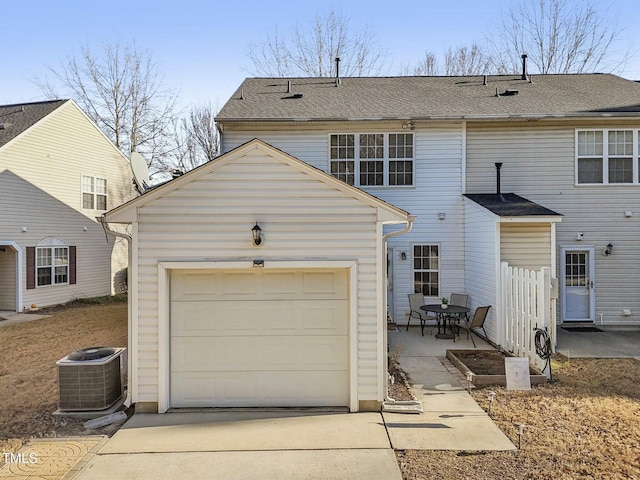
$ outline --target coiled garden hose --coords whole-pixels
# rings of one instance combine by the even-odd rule
[[[536,327],[534,340],[535,344],[536,353],[541,359],[546,361],[545,367],[543,368],[543,372],[548,366],[549,372],[549,379],[553,380],[551,368],[551,362],[552,350],[551,341],[547,331]]]

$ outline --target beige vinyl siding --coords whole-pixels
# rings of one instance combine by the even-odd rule
[[[3,199],[0,215],[0,239],[16,241],[26,253],[26,246],[34,246],[44,238],[55,237],[77,247],[77,284],[42,287],[27,291],[23,284],[23,306],[30,307],[32,303],[41,306],[65,302],[81,297],[107,295],[113,292],[113,274],[127,265],[126,242],[117,239],[118,246],[112,258],[114,237],[106,238],[102,228],[94,218],[105,212],[82,209],[82,175],[90,175],[107,179],[109,210],[136,196],[131,183],[131,174],[127,160],[80,110],[74,103],[69,101],[61,106],[44,119],[0,149],[0,195]],[[23,226],[28,232],[21,232]],[[23,254],[23,264],[27,260]],[[26,283],[26,273],[22,280]]]
[[[131,184],[131,175],[127,160],[117,150],[72,102],[67,102],[0,150],[0,170],[7,169],[92,219],[103,212],[92,210],[82,210],[81,175],[95,176],[107,179],[108,191],[108,209],[113,208],[136,196]]]
[[[397,322],[405,322],[408,305],[407,293],[413,293],[413,277],[412,246],[418,244],[440,244],[441,284],[442,295],[449,295],[452,291],[461,289],[464,282],[464,231],[462,210],[463,144],[463,128],[461,122],[417,124],[415,130],[414,187],[360,187],[366,191],[418,217],[411,232],[389,240],[389,246],[394,248],[394,311],[390,313]],[[401,122],[360,122],[354,121],[329,124],[276,126],[272,125],[232,126],[225,125],[223,136],[223,151],[228,151],[256,137],[326,172],[329,164],[329,133],[361,133],[365,132],[408,133],[401,129]],[[437,215],[440,211],[446,213],[446,221],[438,220]],[[404,251],[407,255],[407,260],[401,261],[400,254]],[[387,227],[385,233],[398,228]]]
[[[538,270],[543,267],[551,267],[552,263],[551,259],[549,255],[551,250],[551,224],[522,223],[512,224],[503,222],[500,226],[500,235],[501,261],[507,262],[512,266],[529,269]]]
[[[111,292],[111,253],[113,246],[113,237],[106,237],[100,225],[8,171],[0,172],[0,203],[3,207],[3,213],[0,217],[0,232],[11,237],[23,250],[22,271],[26,271],[26,247],[35,246],[44,239],[51,237],[60,239],[68,245],[77,247],[77,283],[72,285],[55,285],[26,290],[26,273],[23,276],[23,307],[29,308],[33,303],[40,307],[67,302],[77,298],[107,295]],[[26,232],[22,232],[22,227],[26,227]]]
[[[158,287],[157,268],[158,261],[184,261],[273,259],[288,260],[358,260],[357,313],[358,357],[358,400],[379,400],[380,359],[379,355],[376,270],[377,243],[376,238],[376,210],[279,161],[257,150],[248,154],[161,197],[138,209],[138,236],[136,252],[138,271],[138,395],[137,402],[158,402]],[[253,247],[250,230],[257,220],[265,235],[265,245],[259,248]]]
[[[498,232],[499,226],[498,217],[466,198],[464,202],[465,218],[465,242],[464,255],[467,259],[465,266],[465,290],[469,297],[469,305],[473,312],[478,306],[492,305],[485,323],[485,328],[490,338],[495,340],[498,334],[496,320],[498,316],[497,293],[499,288],[498,281]]]
[[[575,185],[575,128],[639,128],[639,124],[591,124],[535,126],[521,124],[467,125],[467,192],[472,193],[495,192],[495,173],[494,162],[502,161],[502,191],[516,193],[555,211],[563,215],[562,222],[556,225],[557,252],[563,246],[596,246],[596,312],[603,312],[605,325],[640,325],[640,277],[636,274],[640,269],[640,247],[637,240],[640,236],[640,185]],[[606,257],[602,254],[609,241],[615,246],[613,255]],[[622,316],[622,309],[631,309],[632,316]],[[578,232],[585,234],[582,241],[575,240]],[[625,217],[624,211],[632,211],[632,217]],[[556,258],[556,265],[561,266],[560,258]],[[559,278],[561,271],[554,274]]]
[[[16,270],[17,254],[11,247],[0,244],[0,249],[4,249],[4,253],[0,250],[0,310],[16,311],[16,297],[17,293],[16,288]]]

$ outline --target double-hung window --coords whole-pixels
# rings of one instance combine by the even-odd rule
[[[69,283],[69,248],[66,246],[48,246],[46,247],[37,247],[36,252],[36,272],[37,286],[65,284]]]
[[[352,185],[363,186],[412,186],[414,182],[414,133],[362,133],[360,134],[331,134],[329,143],[330,157],[330,174]]]
[[[414,273],[414,293],[421,293],[425,296],[430,296],[439,297],[439,246],[432,244],[430,245],[413,245],[413,251]]]
[[[638,184],[639,158],[638,154],[639,148],[639,139],[638,130],[620,129],[599,129],[597,130],[577,130],[576,135],[576,166],[577,184]]]
[[[99,210],[107,210],[107,180],[103,178],[83,175],[82,178],[82,203],[84,209]]]

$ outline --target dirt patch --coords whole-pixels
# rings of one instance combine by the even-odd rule
[[[498,351],[484,350],[474,352],[456,352],[455,356],[461,360],[475,375],[505,375],[505,356]],[[532,374],[537,373],[530,368],[530,373]]]
[[[418,480],[431,478],[490,480],[497,479],[562,479],[575,480],[588,478],[609,479],[640,479],[640,390],[637,385],[640,374],[640,362],[630,359],[573,359],[569,362],[557,357],[552,364],[554,375],[559,382],[536,387],[529,391],[509,391],[502,387],[479,388],[472,391],[473,398],[487,411],[489,407],[487,391],[494,391],[496,395],[491,410],[494,421],[514,443],[518,444],[515,423],[520,422],[526,424],[522,440],[522,449],[514,452],[479,452],[397,451],[397,457],[404,480]]]
[[[52,416],[58,402],[57,372],[56,361],[74,351],[91,346],[101,345],[113,347],[127,347],[127,306],[124,302],[103,305],[75,305],[53,308],[39,313],[53,314],[48,318],[0,327],[0,384],[2,399],[0,406],[0,452],[15,452],[25,440],[31,438],[113,433],[112,427],[89,431],[83,428],[84,420]]]

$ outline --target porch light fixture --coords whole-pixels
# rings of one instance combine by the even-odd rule
[[[401,260],[405,261],[407,259],[407,255],[406,252],[401,252]]]
[[[606,248],[603,253],[605,256],[609,256],[612,254],[613,246],[611,243],[607,243],[609,244],[606,247]]]
[[[253,240],[253,244],[256,246],[262,246],[264,242],[264,237],[262,234],[262,230],[258,223],[256,222],[255,226],[251,229],[252,233]]]

